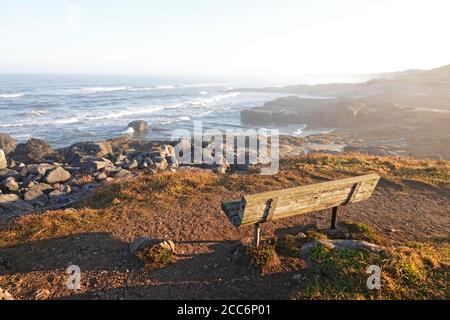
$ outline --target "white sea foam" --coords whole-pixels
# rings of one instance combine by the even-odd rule
[[[188,116],[181,116],[174,119],[171,119],[166,121],[162,121],[161,124],[170,124],[182,121],[189,121],[192,119]]]
[[[112,87],[88,87],[80,89],[81,92],[86,93],[100,93],[105,92],[122,91],[127,90],[128,87],[124,86],[114,86]]]
[[[159,85],[161,86],[156,86],[157,89],[172,89],[176,87],[173,85]]]
[[[207,111],[199,114],[198,117],[202,117],[209,114],[213,112],[215,110],[209,110],[211,111]]]
[[[12,93],[10,94],[0,94],[0,98],[9,99],[13,99],[25,96],[25,93]]]
[[[158,89],[155,87],[129,87],[128,90],[131,91],[146,91]]]
[[[6,128],[13,127],[22,127],[25,125],[22,123],[16,123],[12,124],[0,124],[0,127]]]
[[[114,110],[107,114],[97,116],[87,117],[86,116],[86,120],[97,120],[116,119],[125,117],[130,116],[143,115],[150,114],[168,109],[172,109],[177,108],[183,106],[183,104],[171,104],[173,105],[168,105],[148,107],[140,107],[131,109],[119,110]]]
[[[292,133],[294,134],[292,135],[301,136],[303,132],[303,128],[302,129],[298,129]]]
[[[206,91],[200,91],[199,94],[202,95],[206,95],[209,93]]]
[[[133,134],[134,133],[134,129],[132,127],[128,127],[127,130],[124,131],[123,134]]]
[[[79,118],[75,117],[70,117],[72,118],[66,118],[53,120],[46,123],[41,123],[44,124],[63,124],[69,124],[76,123],[80,122]]]
[[[29,112],[28,111],[27,115],[32,116],[38,116],[45,115],[49,113],[48,110],[33,110]]]

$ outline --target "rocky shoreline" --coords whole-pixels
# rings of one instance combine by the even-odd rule
[[[70,206],[88,192],[102,184],[139,174],[141,172],[152,174],[159,172],[191,169],[198,167],[224,174],[230,166],[226,163],[218,164],[199,164],[180,167],[173,147],[181,141],[156,141],[136,140],[123,136],[105,141],[89,142],[80,142],[69,147],[55,150],[45,141],[38,139],[31,139],[24,143],[17,144],[13,138],[6,134],[0,134],[0,218],[10,218],[33,212],[39,212],[50,209],[58,209]]]

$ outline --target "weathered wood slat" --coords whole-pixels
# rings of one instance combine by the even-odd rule
[[[222,204],[223,209],[235,226],[239,226],[265,222],[268,214],[269,203],[273,201],[270,214],[270,220],[275,220],[292,216],[345,205],[365,200],[371,196],[380,178],[378,175],[373,174],[362,176],[349,178],[293,188],[261,193],[250,195],[244,195],[241,200],[236,200],[228,202]]]

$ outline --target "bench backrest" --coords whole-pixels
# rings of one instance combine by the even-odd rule
[[[265,222],[330,208],[337,207],[368,199],[372,194],[380,178],[377,174],[373,174],[348,178],[304,186],[250,195],[245,195],[239,200],[222,203],[222,208],[228,216],[231,222],[236,226],[242,226]]]

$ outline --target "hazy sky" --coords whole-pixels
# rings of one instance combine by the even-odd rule
[[[446,0],[259,0],[143,0],[87,1],[24,0],[18,1],[0,0],[0,72],[185,74],[198,74],[238,76],[243,75],[291,76],[306,74],[370,73],[416,68],[431,68],[450,63],[450,43],[448,39],[450,30],[450,1]]]

